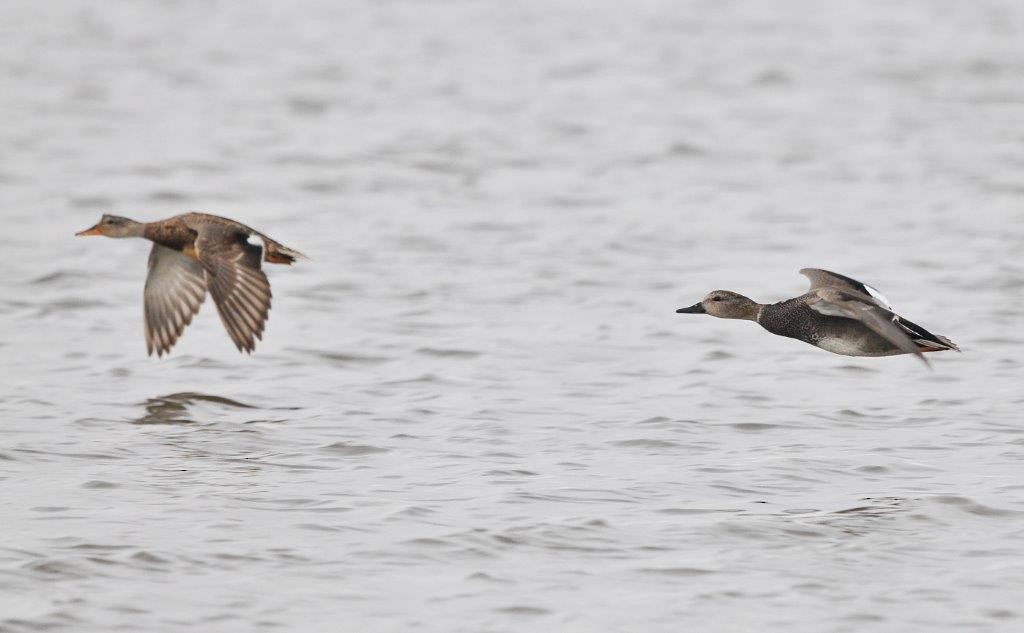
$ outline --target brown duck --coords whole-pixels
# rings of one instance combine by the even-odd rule
[[[222,217],[201,213],[187,213],[158,221],[145,223],[114,215],[103,215],[97,225],[75,234],[79,236],[100,235],[114,238],[139,237],[153,241],[144,293],[145,333],[148,353],[167,354],[198,310],[208,290],[212,296],[223,324],[239,351],[253,352],[256,339],[261,339],[271,304],[271,292],[268,280],[261,268],[261,262],[293,264],[302,254],[241,223]]]

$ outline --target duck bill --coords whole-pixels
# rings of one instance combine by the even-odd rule
[[[98,224],[86,229],[75,233],[76,236],[85,236],[102,235],[99,224]]]
[[[707,313],[702,304],[698,302],[690,307],[682,308],[676,310],[676,313],[701,314]]]

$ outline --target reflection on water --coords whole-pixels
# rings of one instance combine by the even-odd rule
[[[255,407],[224,397],[191,392],[182,392],[160,397],[151,398],[141,405],[145,407],[145,415],[133,420],[134,424],[191,424],[196,422],[188,417],[190,405],[199,402],[206,402],[233,408],[251,409]]]

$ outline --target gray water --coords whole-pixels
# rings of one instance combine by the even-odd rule
[[[580,1],[112,2],[6,0],[0,7],[0,186],[4,265],[0,311],[0,631],[624,631],[872,632],[1024,630],[1024,366],[1024,4],[1015,1],[801,2]],[[168,359],[146,358],[140,311],[147,243],[71,237],[106,211],[151,221],[191,209],[235,217],[312,256],[294,267],[268,266],[276,298],[265,338],[251,358],[236,353],[208,301]],[[879,287],[909,319],[959,342],[965,353],[932,354],[933,372],[909,357],[852,360],[767,334],[752,324],[672,313],[718,287],[774,302],[803,292],[805,265],[835,269]]]

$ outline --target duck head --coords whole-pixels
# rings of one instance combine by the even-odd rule
[[[144,224],[124,217],[114,215],[104,214],[98,223],[91,227],[82,231],[76,233],[76,236],[84,236],[101,235],[114,238],[135,237],[139,237],[143,236]]]
[[[704,296],[701,301],[689,307],[677,309],[676,313],[707,314],[720,318],[735,319],[756,320],[760,305],[752,300],[738,293],[722,290],[715,290]]]

